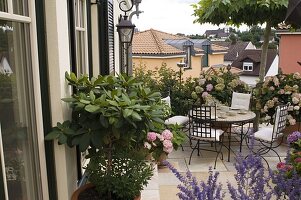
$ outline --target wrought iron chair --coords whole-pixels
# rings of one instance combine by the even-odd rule
[[[192,151],[189,160],[189,165],[191,162],[191,158],[193,154],[193,152],[197,149],[198,153],[198,157],[200,154],[200,150],[211,151],[215,152],[217,153],[214,166],[215,170],[216,166],[217,159],[220,153],[222,155],[221,159],[223,159],[223,155],[221,151],[222,150],[223,142],[223,130],[213,128],[214,124],[216,120],[216,106],[211,106],[203,105],[201,106],[192,106],[192,110],[189,112],[190,124],[189,138],[196,141],[196,145],[193,147],[191,144]],[[214,148],[212,151],[212,147],[208,146],[208,148],[200,148],[200,145],[204,143],[205,144],[214,144]],[[221,147],[217,148],[217,144],[221,145],[219,146]]]
[[[255,154],[259,156],[264,159],[268,166],[269,168],[269,165],[267,161],[263,156],[264,155],[271,151],[273,151],[277,156],[280,162],[281,162],[280,156],[279,155],[275,149],[281,145],[283,141],[284,135],[281,131],[286,127],[286,123],[288,112],[288,106],[286,105],[280,105],[276,107],[276,110],[273,127],[267,127],[261,128],[256,132],[253,134],[248,135],[249,138],[254,140],[250,145],[247,143],[248,148]],[[254,142],[257,141],[259,142],[261,146],[259,149],[255,150],[254,147]]]
[[[183,127],[184,127],[188,124],[189,118],[188,116],[177,115],[169,117],[165,121],[165,125],[173,125],[177,124]],[[167,96],[167,97],[160,99],[164,102],[171,108],[171,101],[170,96]]]

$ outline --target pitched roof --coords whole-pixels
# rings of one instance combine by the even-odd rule
[[[224,29],[220,29],[220,28],[216,30],[206,30],[205,33],[207,35],[216,35],[220,33],[224,33]]]
[[[227,52],[228,48],[227,47],[219,46],[221,45],[211,44],[211,48],[213,52]]]
[[[236,67],[242,70],[243,70],[243,62],[252,62],[253,64],[253,71],[243,71],[242,75],[257,76],[259,75],[260,63],[261,54],[262,50],[260,49],[246,49],[248,50],[243,50],[239,56],[232,64],[233,67]],[[268,52],[267,56],[267,60],[265,72],[267,73],[277,54],[277,50],[273,49],[269,49]]]
[[[164,40],[173,39],[185,39],[187,38],[183,37],[163,32],[152,29],[144,31],[135,33],[133,37],[132,48],[132,49],[133,54],[149,54],[166,55],[170,55],[185,54],[185,51],[181,50],[170,45],[165,42]]]
[[[228,47],[228,51],[225,55],[224,60],[227,61],[232,61],[232,62],[237,59],[237,55],[238,57],[242,51],[246,48],[249,43],[250,42],[245,42],[239,41],[234,44],[230,43],[232,42],[220,41],[212,41],[213,44],[219,45],[224,47]]]

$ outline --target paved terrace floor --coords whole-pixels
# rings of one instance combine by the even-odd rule
[[[180,149],[169,154],[168,159],[169,162],[179,170],[177,171],[185,173],[189,169],[195,177],[199,180],[207,181],[208,175],[208,170],[209,166],[214,166],[214,163],[216,154],[215,152],[201,151],[199,156],[197,156],[197,151],[194,151],[190,165],[188,165],[189,157],[192,150],[190,147],[189,142],[187,142],[183,145],[184,151]],[[142,200],[175,200],[179,198],[176,195],[178,192],[177,186],[180,182],[168,168],[159,168],[155,173],[153,178],[150,182],[147,188],[143,191],[142,196]],[[239,143],[232,143],[232,149],[230,162],[227,161],[227,149],[223,147],[222,151],[224,156],[224,161],[218,158],[216,168],[214,171],[220,171],[219,180],[223,186],[222,185],[223,190],[227,190],[227,181],[233,184],[236,182],[234,177],[235,171],[234,162],[235,164],[235,153],[239,153]],[[273,152],[269,152],[265,157],[269,164],[271,169],[276,169],[276,165],[279,161],[277,156]],[[284,159],[287,153],[288,148],[286,144],[284,144],[277,148],[277,151],[281,157],[282,161]],[[247,155],[249,151],[245,143],[242,149],[242,155]],[[223,199],[231,199],[228,195]],[[210,149],[210,143],[206,146]],[[263,164],[267,167],[266,163]]]

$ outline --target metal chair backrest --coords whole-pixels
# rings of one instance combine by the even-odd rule
[[[215,130],[216,129],[212,128],[213,124],[216,120],[216,108],[215,104],[214,106],[203,105],[201,106],[192,106],[192,110],[190,112],[189,116],[191,124],[190,128],[191,126],[190,136],[194,137],[209,138],[215,138]]]
[[[238,108],[249,110],[251,97],[251,94],[241,93],[233,92],[232,94],[231,107],[240,107]]]
[[[286,127],[286,123],[288,112],[288,106],[286,105],[280,105],[276,107],[275,119],[274,122],[273,130],[272,139],[277,139],[281,133],[282,130]]]

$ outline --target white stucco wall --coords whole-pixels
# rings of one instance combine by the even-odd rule
[[[61,122],[69,118],[70,118],[70,110],[66,103],[62,103],[61,99],[71,95],[70,86],[67,85],[65,79],[65,71],[70,71],[69,35],[68,30],[67,0],[47,0],[45,3],[46,10],[45,8],[47,39],[48,65],[49,67],[49,86],[52,121],[52,125],[55,126],[57,122]],[[58,197],[59,200],[65,200],[70,199],[72,193],[76,187],[77,176],[76,159],[75,148],[69,148],[64,145],[57,145],[57,141],[54,142],[55,160],[55,165],[57,185]]]
[[[272,63],[270,68],[266,74],[266,76],[273,76],[278,74],[279,68],[279,57],[277,54],[273,62],[274,63]]]
[[[240,78],[240,80],[244,81],[246,83],[251,86],[255,86],[258,81],[259,81],[259,77],[253,76],[245,76],[241,75]]]

